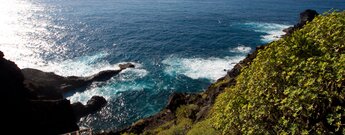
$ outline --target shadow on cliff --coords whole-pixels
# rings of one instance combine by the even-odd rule
[[[95,113],[107,104],[107,101],[102,97],[98,96],[94,96],[84,105],[78,102],[71,104],[69,100],[64,99],[62,95],[65,92],[72,91],[75,89],[86,87],[95,81],[104,81],[109,79],[113,76],[116,75],[126,68],[134,68],[134,65],[129,63],[120,65],[120,70],[112,70],[102,71],[92,76],[86,77],[79,77],[73,76],[67,77],[59,76],[53,73],[49,73],[34,69],[19,69],[15,63],[4,58],[4,54],[0,50],[0,86],[2,93],[1,98],[3,105],[2,107],[3,117],[1,121],[4,129],[9,130],[19,128],[20,130],[11,131],[17,134],[60,134],[79,130],[77,123],[81,117],[85,116],[91,113]]]

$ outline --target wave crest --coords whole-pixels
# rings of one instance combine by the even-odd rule
[[[227,70],[233,68],[234,64],[238,62],[244,58],[244,56],[234,56],[236,57],[215,58],[213,57],[205,59],[199,58],[177,58],[171,57],[166,59],[161,62],[166,66],[164,72],[172,76],[180,75],[184,75],[189,77],[193,79],[201,79],[203,78],[208,79],[212,81],[215,81],[221,77],[225,75]]]
[[[232,48],[231,47],[230,52],[235,53],[245,53],[245,54],[249,53],[252,49],[253,48],[242,45],[240,45],[234,48]]]
[[[265,43],[269,43],[270,42],[275,41],[281,38],[281,36],[285,34],[282,30],[287,28],[291,26],[292,25],[288,25],[273,23],[263,23],[255,22],[252,22],[248,23],[244,23],[244,25],[249,27],[255,31],[256,32],[264,33],[266,34],[261,36],[261,41]]]
[[[153,85],[142,82],[137,82],[136,80],[144,77],[149,73],[147,70],[140,68],[142,64],[135,63],[133,64],[137,66],[137,68],[129,68],[124,70],[118,75],[114,77],[108,81],[104,83],[99,83],[95,82],[88,88],[85,91],[81,92],[77,92],[67,98],[67,99],[71,100],[72,103],[76,102],[80,102],[84,104],[88,103],[87,102],[91,97],[96,95],[104,97],[107,100],[111,99],[115,96],[116,96],[118,92],[124,91],[135,90],[142,90],[146,88],[149,88]]]

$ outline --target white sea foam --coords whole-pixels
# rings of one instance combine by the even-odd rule
[[[274,23],[264,23],[252,22],[243,24],[249,26],[255,30],[253,31],[260,32],[264,33],[266,34],[260,37],[262,37],[261,41],[265,43],[271,42],[277,40],[283,35],[285,34],[282,30],[287,28],[291,26],[291,25],[278,24]]]
[[[24,57],[21,59],[16,60],[15,57],[11,58],[17,61],[15,63],[19,63],[21,68],[25,68],[27,67],[34,68],[42,70],[46,72],[53,72],[59,75],[66,76],[87,76],[92,75],[104,70],[114,70],[119,69],[118,64],[128,63],[124,62],[112,64],[103,59],[110,55],[106,52],[101,52],[93,55],[87,55],[65,60],[44,61],[38,57]],[[105,97],[107,100],[115,96],[117,92],[131,90],[143,90],[141,89],[152,87],[153,85],[141,83],[136,83],[135,80],[145,77],[149,72],[143,68],[142,64],[131,62],[137,68],[131,68],[123,70],[120,74],[114,77],[101,85],[95,83],[88,87],[85,91],[81,92],[77,92],[66,98],[74,102],[80,102],[84,104],[88,101],[91,97],[96,95]],[[11,57],[16,55],[7,55],[7,57]],[[13,49],[9,49],[9,51],[4,51],[8,53]],[[24,49],[22,53],[26,54]]]
[[[187,76],[193,79],[198,79],[205,78],[214,81],[218,79],[226,74],[226,70],[233,68],[234,64],[238,62],[244,58],[244,56],[236,56],[236,57],[214,58],[209,58],[205,59],[199,58],[177,58],[171,57],[166,59],[161,62],[166,65],[165,70],[166,73],[173,76],[180,74]]]
[[[137,68],[129,68],[124,70],[117,75],[100,86],[99,86],[97,82],[92,84],[89,88],[82,92],[77,92],[67,98],[71,100],[71,102],[80,102],[84,104],[93,96],[97,95],[105,97],[107,100],[120,91],[134,90],[143,89],[147,84],[138,84],[133,80],[145,77],[148,73],[148,70],[143,69],[143,65],[137,63],[131,62]],[[128,62],[123,62],[115,64],[109,64],[108,62],[101,60],[108,56],[108,53],[100,53],[96,55],[79,57],[75,59],[71,60],[64,61],[55,65],[60,65],[50,69],[54,71],[53,72],[67,76],[73,75],[84,76],[91,75],[103,70],[110,70],[119,69],[118,65]]]
[[[80,102],[84,104],[88,103],[87,102],[91,97],[96,95],[101,96],[108,100],[112,98],[117,95],[116,93],[123,91],[138,90],[142,90],[145,88],[149,88],[154,86],[145,82],[147,83],[139,83],[134,80],[144,77],[148,74],[148,70],[138,68],[140,69],[134,68],[136,69],[127,69],[122,72],[117,76],[108,81],[107,81],[105,85],[99,86],[96,82],[84,91],[82,92],[77,92],[67,98],[67,99],[71,100],[72,103],[76,102]],[[137,65],[140,67],[140,64],[134,64]]]
[[[45,71],[53,72],[60,75],[67,76],[87,76],[98,73],[99,71],[106,70],[110,70],[119,69],[118,64],[111,64],[103,59],[109,55],[105,52],[103,52],[98,54],[87,56],[83,56],[65,60],[61,61],[56,61],[48,62],[46,65],[38,67],[37,68],[42,70]]]
[[[234,48],[232,48],[231,47],[230,52],[235,53],[242,53],[246,54],[250,52],[252,49],[251,47],[247,47],[243,45],[240,45]]]
[[[122,71],[119,75],[119,79],[122,81],[134,80],[138,78],[142,78],[146,76],[148,73],[148,71],[144,69],[126,69]]]

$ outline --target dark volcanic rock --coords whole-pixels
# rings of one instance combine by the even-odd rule
[[[106,99],[100,96],[93,96],[87,103],[87,105],[86,105],[89,110],[91,113],[94,112],[95,112],[103,107],[107,104],[107,101],[105,100]]]
[[[95,81],[105,81],[118,74],[123,70],[127,68],[134,68],[134,65],[130,63],[126,63],[128,64],[124,64],[120,65],[120,70],[110,70],[102,71],[94,75],[86,77],[82,77],[72,76],[65,77],[54,74],[56,73],[49,72],[45,72],[35,69],[28,68],[22,69],[22,73],[24,74],[25,80],[25,84],[36,91],[41,91],[39,92],[55,98],[61,98],[57,96],[61,93],[66,92],[80,88],[85,87]]]
[[[300,18],[299,23],[298,23],[292,27],[290,27],[286,29],[282,30],[287,34],[285,35],[289,35],[291,34],[296,30],[301,29],[307,22],[311,22],[315,17],[319,15],[315,10],[308,9],[306,10],[301,13],[300,14]]]
[[[59,134],[76,130],[78,130],[78,126],[76,124],[75,117],[69,101],[64,99],[60,100],[42,100],[37,97],[35,93],[26,88],[23,83],[24,77],[20,70],[15,63],[10,61],[3,58],[3,54],[0,50],[1,57],[0,58],[0,85],[1,91],[2,115],[3,117],[1,121],[4,129],[8,129],[21,128],[13,133],[17,134],[25,133],[26,134]]]
[[[71,105],[76,116],[77,121],[78,120],[82,117],[86,116],[86,115],[94,113],[98,111],[102,108],[107,104],[107,102],[103,97],[97,96],[93,96],[87,103],[87,105],[84,105],[79,102],[75,103],[74,103]]]
[[[165,108],[170,110],[171,111],[175,111],[180,105],[185,104],[186,104],[186,94],[182,93],[173,93],[169,98],[168,103]]]
[[[175,112],[177,108],[181,105],[189,104],[194,103],[197,99],[201,98],[201,96],[197,94],[178,93],[172,93],[174,94],[170,95],[168,102],[165,108],[166,109],[171,110],[169,111]]]
[[[107,101],[103,97],[95,96],[90,99],[85,106],[80,103],[76,103],[71,105],[69,100],[63,99],[62,94],[62,89],[67,87],[68,88],[85,85],[91,82],[109,78],[113,75],[117,74],[120,71],[104,71],[89,77],[65,77],[59,76],[53,73],[48,73],[33,69],[28,69],[20,70],[14,62],[5,59],[3,54],[0,50],[0,78],[1,98],[3,119],[1,120],[4,129],[20,128],[21,130],[15,132],[15,134],[46,134],[52,135],[75,131],[79,129],[78,125],[76,123],[79,118],[99,110],[106,105]],[[21,72],[25,72],[25,77]]]
[[[2,59],[4,56],[3,52],[0,51],[0,58]]]
[[[89,82],[98,81],[105,81],[116,75],[120,73],[123,69],[119,70],[108,70],[102,71],[90,77],[85,78],[84,80],[89,83]]]
[[[84,113],[86,109],[86,106],[79,102],[77,102],[72,104],[71,105],[71,106],[76,117],[74,118],[77,120],[78,120],[82,117],[86,116],[88,114]]]
[[[70,104],[70,101],[65,99],[60,99],[62,100],[33,100],[31,101],[32,107],[31,112],[28,112],[30,118],[29,125],[35,134],[58,134],[75,131],[79,129],[72,107]]]
[[[320,15],[314,10],[308,9],[304,11],[305,12],[300,13],[300,20],[299,24],[303,26],[304,25],[308,22],[310,22],[318,15]]]
[[[125,63],[127,64],[119,64],[120,69],[132,68],[136,68],[134,67],[136,66],[130,63]]]

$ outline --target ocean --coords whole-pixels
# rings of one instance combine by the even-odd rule
[[[299,13],[306,9],[313,9],[321,13],[333,10],[345,10],[345,0],[286,0],[282,1],[272,0],[120,0],[0,0],[0,50],[4,52],[6,58],[15,61],[20,68],[35,68],[65,76],[88,76],[107,69],[118,69],[118,63],[131,62],[136,65],[136,69],[127,69],[105,82],[96,82],[91,85],[83,92],[77,91],[63,95],[72,102],[81,102],[85,104],[94,94],[105,97],[109,103],[100,111],[82,118],[78,124],[83,128],[92,128],[96,131],[108,129],[117,129],[127,126],[140,119],[157,113],[166,105],[169,95],[174,92],[183,92],[192,93],[204,91],[210,84],[226,74],[226,70],[230,69],[258,46],[277,40],[283,34],[281,30],[297,23],[299,18]]]

